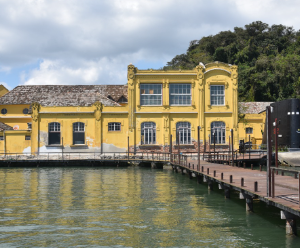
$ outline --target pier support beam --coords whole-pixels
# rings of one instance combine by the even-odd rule
[[[193,177],[192,172],[190,171],[188,171],[189,175],[189,179],[192,179]]]
[[[202,183],[202,176],[198,174],[196,175],[197,179],[197,183],[200,184]]]
[[[246,201],[246,211],[249,212],[253,212],[253,199],[250,195],[246,195],[246,194],[242,192],[241,191],[240,196],[239,198],[241,199],[245,199]]]
[[[281,219],[285,219],[286,221],[286,234],[289,235],[297,235],[297,234],[296,217],[292,214],[288,212],[284,211],[281,211]]]
[[[229,187],[225,187],[224,189],[225,197],[226,199],[230,199],[230,188]]]
[[[154,169],[163,169],[163,163],[151,162],[151,168]]]
[[[211,190],[213,190],[213,181],[208,179],[207,181],[208,185],[208,189]]]

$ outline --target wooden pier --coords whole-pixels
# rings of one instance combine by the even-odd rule
[[[175,157],[172,163],[173,169],[174,171],[189,175],[190,178],[196,177],[198,183],[206,182],[210,190],[213,190],[214,184],[218,184],[219,189],[224,189],[225,198],[230,198],[230,191],[234,190],[240,192],[240,199],[245,199],[246,203],[246,209],[249,211],[253,211],[253,199],[258,199],[269,205],[275,206],[281,210],[281,218],[286,220],[286,234],[296,234],[296,221],[300,216],[300,182],[299,171],[295,171],[275,168],[272,167],[271,186],[271,194],[268,195],[267,181],[268,179],[266,171],[258,170],[253,170],[253,167],[248,168],[216,163],[212,163],[207,161],[200,161],[200,167],[198,164],[197,160],[194,160]]]

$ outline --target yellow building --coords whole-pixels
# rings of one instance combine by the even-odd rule
[[[254,148],[258,148],[262,143],[263,134],[265,130],[266,111],[266,107],[269,106],[273,102],[239,102],[239,139],[245,142],[251,142]]]
[[[128,72],[127,85],[51,85],[35,86],[25,85],[19,86],[0,98],[1,122],[14,130],[0,130],[0,145],[5,153],[38,153],[62,151],[67,152],[111,152],[128,150],[128,142],[131,151],[170,151],[171,135],[173,151],[177,149],[178,140],[183,151],[197,151],[198,125],[200,129],[201,151],[205,144],[213,143],[214,136],[217,149],[228,149],[229,138],[232,128],[234,136],[234,147],[238,148],[239,139],[238,108],[238,79],[237,66],[215,62],[205,65],[201,63],[192,70],[140,70],[132,65],[128,65]]]

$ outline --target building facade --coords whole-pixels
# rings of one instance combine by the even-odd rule
[[[233,129],[234,147],[238,149],[239,139],[238,108],[238,77],[237,66],[216,62],[205,65],[201,63],[192,70],[178,70],[174,71],[154,70],[140,70],[133,65],[128,66],[127,85],[79,85],[73,86],[53,85],[35,86],[25,85],[17,87],[0,98],[1,120],[6,129],[0,130],[0,145],[4,153],[31,153],[31,154],[63,151],[68,152],[124,152],[128,150],[133,151],[162,151],[169,152],[171,145],[173,150],[178,150],[178,142],[181,149],[187,151],[197,151],[198,127],[200,127],[200,136],[201,150],[208,149],[209,144],[215,143],[217,149],[228,149],[230,134]]]

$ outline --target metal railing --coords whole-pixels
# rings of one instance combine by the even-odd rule
[[[106,152],[102,153],[96,152],[40,152],[39,154],[23,153],[0,153],[0,160],[12,161],[21,160],[31,161],[35,160],[46,161],[50,161],[57,160],[61,161],[82,160],[109,160],[113,161],[118,160],[125,160],[148,161],[170,161],[170,153],[144,152],[135,152],[137,153],[129,152]]]

